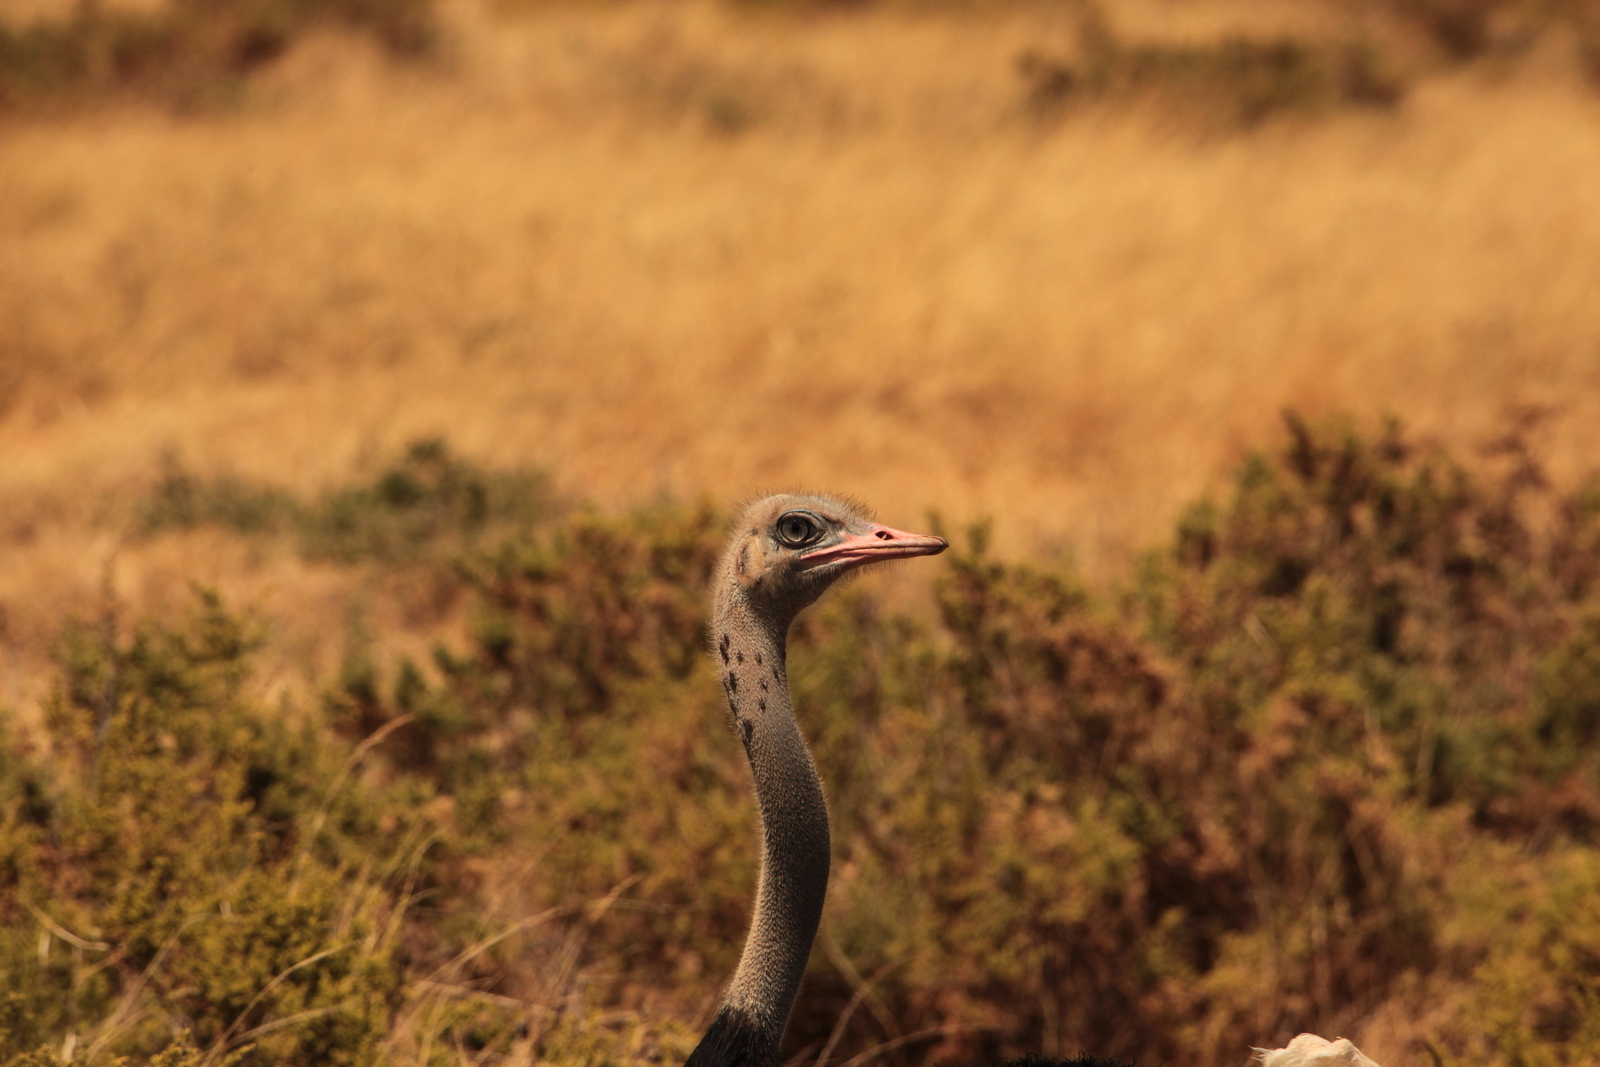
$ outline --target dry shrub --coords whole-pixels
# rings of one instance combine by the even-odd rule
[[[1370,40],[1314,40],[1285,37],[1263,40],[1231,35],[1206,43],[1131,43],[1120,39],[1099,6],[1087,2],[1079,8],[1076,55],[1066,56],[1028,49],[1017,58],[1017,70],[1024,82],[1026,103],[1034,114],[1049,115],[1078,100],[1150,101],[1169,112],[1226,128],[1249,127],[1279,115],[1324,113],[1340,107],[1393,107],[1402,100],[1406,86]]]
[[[95,100],[113,93],[126,93],[184,107],[218,103],[237,91],[241,78],[284,53],[297,38],[317,28],[342,27],[368,35],[394,55],[423,56],[434,46],[437,33],[430,0],[176,0],[152,12],[111,11],[94,2],[79,3],[69,19],[15,29],[0,23],[0,111],[31,105]]]
[[[795,1053],[898,1064],[1086,1047],[1151,1063],[1225,1064],[1301,1030],[1354,1031],[1382,1005],[1403,1005],[1441,1063],[1578,1063],[1594,1055],[1600,891],[1600,492],[1547,486],[1519,427],[1470,468],[1389,426],[1374,435],[1291,417],[1283,447],[1247,461],[1227,502],[1198,505],[1113,597],[1090,594],[1067,570],[997,562],[974,530],[936,583],[936,618],[887,611],[864,585],[841,591],[795,627],[791,672],[797,703],[831,797],[837,857],[827,919],[789,1037]],[[755,873],[754,821],[742,753],[725,730],[703,642],[703,594],[722,531],[714,512],[661,507],[616,520],[580,514],[483,547],[441,536],[431,566],[448,559],[477,606],[470,642],[385,671],[359,648],[321,705],[288,715],[251,702],[248,632],[209,601],[193,622],[120,642],[87,630],[68,640],[48,751],[11,762],[3,779],[8,1054],[110,1032],[129,1055],[152,1056],[171,1041],[155,1019],[180,1019],[197,1048],[259,1034],[253,1057],[303,1063],[386,1060],[604,1064],[679,1057],[736,959]],[[41,904],[91,950],[35,952]],[[149,1026],[114,1013],[131,995]]]
[[[1548,3],[1525,0],[1378,0],[1372,6],[1415,28],[1449,60],[1461,62],[1496,54],[1514,54],[1527,49],[1535,40],[1555,29],[1577,30],[1580,34],[1592,27],[1600,16],[1600,6],[1592,0],[1552,0]]]

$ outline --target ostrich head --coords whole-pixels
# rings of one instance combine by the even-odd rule
[[[875,522],[863,506],[829,496],[780,494],[762,499],[747,507],[733,528],[734,532],[722,561],[718,595],[719,605],[736,602],[784,630],[800,610],[812,603],[841,576],[877,562],[942,552],[948,544],[944,538],[905,532]]]

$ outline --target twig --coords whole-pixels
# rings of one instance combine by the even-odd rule
[[[51,919],[46,913],[29,901],[23,901],[24,906],[54,935],[81,949],[96,951],[108,951],[111,947],[109,943],[82,939]]]
[[[463,950],[458,955],[439,967],[420,984],[434,984],[434,980],[454,971],[494,945],[524,930],[538,925],[555,916],[580,906],[582,904],[569,904],[555,907],[532,917],[519,921],[497,934],[483,939]]]
[[[166,957],[189,927],[212,916],[206,915],[195,915],[185,920],[161,947],[137,979],[129,986],[113,1011],[97,1028],[98,1034],[85,1053],[85,1059],[91,1061],[105,1044],[109,1041],[114,1031]]]
[[[326,792],[296,860],[295,872],[291,880],[291,897],[295,894],[306,862],[327,820],[333,800],[356,765],[374,748],[400,727],[414,720],[416,715],[406,713],[389,721],[361,742],[347,759]]]
[[[528,1006],[526,1002],[511,997],[474,990],[458,985],[422,979],[414,983],[416,987],[449,999],[478,1001],[514,1010],[522,1010]]]
[[[824,935],[824,948],[829,957],[841,971],[854,988],[853,995],[845,1010],[841,1015],[815,1063],[815,1067],[827,1067],[832,1053],[842,1038],[847,1025],[860,1005],[870,997],[874,1001],[880,1000],[873,993],[873,988],[879,980],[897,966],[900,961],[892,961],[877,970],[870,979],[863,980],[859,972],[831,936]]]
[[[785,1062],[784,1067],[795,1067],[804,1062],[809,1055],[817,1048],[820,1042],[813,1040],[792,1056]]]
[[[567,987],[582,949],[594,927],[622,893],[642,879],[642,875],[636,874],[627,877],[617,884],[602,898],[594,902],[586,902],[593,908],[593,912],[581,928],[581,932],[569,932],[558,958],[559,962],[556,971],[556,981],[546,985],[546,989]]]
[[[347,1000],[334,1005],[305,1010],[285,1017],[269,1021],[239,1035],[238,1040],[242,1042],[315,1018],[325,1016],[341,1010],[351,1001]]]
[[[962,1031],[970,1028],[957,1025],[949,1025],[916,1032],[882,1043],[844,1062],[840,1067],[856,1067],[886,1053],[916,1041]]]

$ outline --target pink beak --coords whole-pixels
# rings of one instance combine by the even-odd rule
[[[838,543],[799,557],[806,566],[838,561],[853,565],[907,557],[938,554],[948,548],[948,542],[942,537],[910,533],[874,523],[865,533],[848,535]]]

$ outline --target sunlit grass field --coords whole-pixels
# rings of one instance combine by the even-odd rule
[[[1556,935],[1593,900],[1591,682],[1581,646],[1594,598],[1555,558],[1564,521],[1584,554],[1584,480],[1600,461],[1600,110],[1582,11],[1522,38],[1507,30],[1464,57],[1382,5],[1224,2],[984,5],[475,4],[442,5],[435,37],[409,51],[336,23],[269,47],[238,77],[23,101],[0,112],[0,707],[17,726],[11,795],[53,798],[8,810],[7,988],[27,990],[26,957],[81,994],[68,1017],[0,1005],[6,1052],[147,1056],[175,1034],[215,1062],[253,1030],[261,1062],[605,1062],[680,1054],[736,952],[753,854],[743,772],[693,659],[700,570],[732,501],[769,488],[824,487],[860,495],[894,525],[990,523],[984,562],[899,569],[866,583],[801,645],[831,677],[871,704],[873,757],[904,803],[889,810],[838,748],[837,817],[957,849],[961,819],[987,819],[1022,850],[957,872],[978,886],[1020,862],[1015,914],[978,914],[960,893],[907,904],[908,931],[868,907],[883,879],[934,888],[954,875],[899,849],[852,854],[798,1020],[794,1054],[815,1056],[850,1003],[834,1066],[925,1025],[944,1043],[894,1046],[882,1063],[1090,1041],[1157,1063],[1230,1064],[1306,1025],[1361,1035],[1382,1062],[1579,1063],[1600,1045],[1566,1008],[1599,996],[1587,927]],[[1495,649],[1481,678],[1440,650],[1486,622],[1444,595],[1454,564],[1378,540],[1425,575],[1415,648],[1328,620],[1322,595],[1384,619],[1390,563],[1289,553],[1337,591],[1153,577],[1147,553],[1193,543],[1195,500],[1227,498],[1252,452],[1291,448],[1283,409],[1352,418],[1374,470],[1442,448],[1484,488],[1441,523],[1493,528],[1496,491],[1526,445],[1546,482],[1517,507],[1529,539],[1460,550],[1508,553]],[[140,869],[116,866],[97,753],[122,699],[160,711],[128,725],[129,781],[159,781],[173,742],[201,791],[242,805],[216,835],[214,887],[164,910],[105,912]],[[1053,641],[1133,666],[1087,678],[1138,723],[1173,717],[1226,755],[1309,761],[1263,809],[1240,815],[1272,776],[1219,781],[1155,748],[1087,770],[1086,792],[983,742],[1077,699],[1048,665]],[[491,619],[515,619],[519,656],[581,657],[507,585],[551,583],[550,560],[611,573],[667,622],[593,618],[624,691],[585,696],[497,663]],[[215,961],[250,955],[226,938],[190,945],[188,978],[163,987],[155,960],[183,957],[183,923],[238,897],[247,870],[273,922],[324,924],[366,961],[286,1000],[250,1001],[278,971],[334,943],[286,941],[234,974]],[[627,758],[661,760],[682,796],[650,832],[614,820]],[[1015,583],[996,612],[1046,652],[1014,662],[962,626],[975,591]],[[921,766],[963,773],[969,812],[907,814]],[[1065,920],[1023,856],[1035,847],[1087,867]],[[950,966],[981,935],[1040,952],[1025,965],[982,956],[940,986],[916,967]],[[1430,785],[1440,716],[1469,708],[1452,786]],[[1209,927],[1185,941],[1148,909],[1199,886]],[[1325,754],[1283,739],[1338,678]],[[355,748],[407,714],[432,724],[391,758]],[[69,5],[4,2],[0,17],[17,28],[70,18]],[[53,891],[82,942],[35,949]],[[928,753],[909,740],[927,723],[974,736],[971,750]],[[1304,801],[1309,822],[1279,826],[1310,853],[1280,856],[1264,826]],[[964,689],[973,662],[997,657],[1016,692]],[[1275,639],[1312,657],[1249,690]],[[237,786],[231,736],[282,790]],[[1097,1031],[1099,1009],[1143,1020],[1146,1045]],[[1097,806],[1109,796],[1162,808],[1167,831]],[[548,912],[551,937],[473,944]],[[1498,923],[1494,898],[1520,892],[1533,927]],[[1360,893],[1306,857],[1350,853]],[[1077,940],[1072,923],[1117,912],[1107,943]],[[649,832],[688,835],[683,855],[645,857]],[[185,803],[164,793],[149,803],[181,837]],[[1390,414],[1404,423],[1404,460],[1378,445]],[[1290,597],[1288,637],[1254,597]],[[1185,630],[1174,596],[1228,634]],[[1129,694],[1149,676],[1173,687],[1169,704]],[[1348,709],[1373,709],[1369,737],[1344,734]],[[590,736],[589,713],[644,733]],[[1138,785],[1168,772],[1177,784],[1158,804]],[[416,843],[460,835],[431,868]],[[1276,927],[1299,908],[1322,917],[1316,930]],[[104,671],[148,680],[106,698]],[[1472,761],[1498,743],[1519,753],[1507,766]],[[282,870],[310,897],[271,898]],[[951,688],[918,689],[917,657]],[[193,622],[198,585],[223,599]],[[557,784],[592,808],[551,808]],[[1225,714],[1207,686],[1245,691]],[[1105,896],[1123,876],[1149,897]],[[951,914],[972,924],[935,945]],[[653,537],[684,556],[663,568]]]

